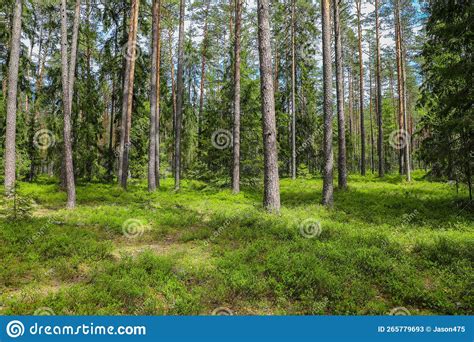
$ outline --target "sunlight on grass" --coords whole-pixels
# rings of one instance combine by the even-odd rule
[[[374,176],[350,178],[349,190],[335,192],[335,207],[329,211],[320,205],[322,183],[320,179],[281,180],[282,213],[278,216],[265,213],[260,202],[261,193],[247,188],[239,195],[195,181],[185,181],[180,192],[175,194],[170,180],[165,181],[160,191],[149,195],[144,183],[136,183],[126,192],[113,185],[85,184],[78,187],[78,208],[73,211],[63,210],[65,197],[54,183],[21,184],[20,192],[34,201],[33,217],[14,221],[2,217],[0,221],[0,254],[3,266],[0,270],[0,314],[31,314],[40,307],[50,308],[57,314],[209,314],[218,306],[230,307],[236,314],[386,314],[393,307],[404,306],[414,314],[472,314],[474,299],[472,290],[474,251],[473,213],[463,188],[459,194],[451,185],[426,181],[416,172],[412,183],[402,182],[398,175],[389,175],[383,181]],[[304,235],[301,228],[318,229],[313,235]],[[124,230],[132,222],[131,231]]]

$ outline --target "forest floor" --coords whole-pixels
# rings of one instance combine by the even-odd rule
[[[385,314],[405,308],[412,314],[474,314],[474,219],[473,206],[463,188],[458,194],[452,184],[424,181],[422,173],[417,173],[410,185],[394,174],[385,178],[350,176],[348,191],[335,191],[335,207],[330,211],[320,205],[322,179],[281,180],[282,211],[280,216],[266,214],[261,207],[261,189],[245,189],[240,195],[195,181],[185,181],[179,194],[174,192],[171,179],[165,180],[160,191],[149,195],[145,183],[132,183],[126,192],[113,185],[95,183],[79,184],[77,188],[77,210],[64,210],[65,196],[54,182],[44,180],[34,184],[20,183],[19,192],[34,199],[33,217],[21,219],[0,218],[0,314],[113,315],[179,315],[210,314],[216,309],[238,315],[271,314]]]

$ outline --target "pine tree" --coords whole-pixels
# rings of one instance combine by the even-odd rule
[[[345,125],[344,100],[344,81],[343,70],[342,41],[340,23],[340,0],[334,0],[333,6],[334,14],[335,50],[336,68],[336,79],[337,101],[338,129],[338,187],[341,189],[347,189],[347,167]]]
[[[276,128],[275,106],[274,95],[270,38],[269,9],[269,0],[258,0],[257,4],[258,18],[258,38],[260,69],[260,79],[263,125],[264,161],[264,206],[268,211],[276,213],[280,212],[280,196],[278,166],[278,158]]]
[[[385,173],[384,157],[383,144],[383,121],[382,104],[383,98],[382,98],[381,69],[380,27],[379,16],[379,0],[375,0],[375,10],[376,42],[376,71],[377,103],[376,110],[378,133],[377,145],[378,157],[378,173],[379,177],[384,177]]]
[[[10,196],[15,191],[16,171],[16,132],[17,110],[18,73],[19,65],[20,47],[22,20],[22,0],[16,0],[14,6],[10,52],[9,68],[8,75],[8,94],[7,111],[6,130],[5,134],[6,138],[5,143],[5,193]]]
[[[159,99],[160,95],[159,91],[160,77],[160,36],[161,32],[160,28],[161,6],[161,0],[154,0],[152,6],[152,36],[151,40],[152,44],[152,57],[150,88],[150,124],[149,147],[148,178],[148,190],[151,192],[155,191],[157,186],[159,183],[159,167],[160,163],[159,156],[159,146],[160,142],[159,137],[159,115],[160,110],[159,105]]]
[[[240,141],[241,109],[240,101],[241,97],[241,80],[240,82],[241,74],[241,58],[240,54],[241,46],[241,28],[242,6],[242,0],[236,0],[235,5],[235,20],[234,43],[234,112],[233,135],[233,158],[232,181],[232,187],[233,193],[240,193]]]
[[[129,153],[131,145],[130,135],[132,120],[133,94],[135,73],[135,63],[137,51],[137,32],[138,24],[139,0],[131,0],[131,16],[129,28],[128,41],[126,47],[125,56],[126,60],[125,73],[123,85],[122,106],[122,124],[121,129],[120,154],[121,158],[119,160],[119,181],[123,189],[126,189],[129,172]]]
[[[181,161],[181,137],[184,96],[184,82],[183,78],[184,56],[184,28],[185,0],[180,0],[179,28],[178,49],[177,85],[176,114],[174,132],[175,136],[174,165],[174,170],[175,190],[180,190]]]
[[[362,38],[362,26],[361,22],[362,18],[362,0],[356,0],[357,25],[358,35],[358,47],[359,69],[359,104],[360,126],[361,153],[360,156],[361,159],[360,164],[360,169],[361,175],[366,175],[366,138],[364,116],[364,70],[363,61]]]
[[[332,119],[332,72],[331,43],[330,12],[330,0],[321,0],[322,24],[323,65],[323,81],[324,101],[323,105],[324,115],[324,129],[323,152],[324,161],[323,180],[323,195],[322,204],[328,206],[332,206],[334,201],[333,196],[333,153],[332,140],[333,136]]]

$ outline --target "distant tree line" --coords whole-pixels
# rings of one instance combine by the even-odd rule
[[[468,184],[472,199],[471,182],[473,155],[472,33],[473,6],[471,1],[423,1],[419,4],[408,0],[325,0],[315,3],[309,0],[259,1],[109,0],[6,0],[0,6],[0,66],[2,82],[0,116],[2,139],[0,147],[6,194],[14,192],[16,179],[31,181],[42,174],[59,177],[61,185],[68,195],[67,208],[75,207],[75,182],[80,181],[115,181],[126,190],[129,179],[147,178],[149,191],[158,190],[162,177],[173,177],[176,191],[184,178],[218,182],[238,193],[242,186],[255,186],[263,176],[264,205],[269,211],[278,212],[280,208],[279,178],[322,174],[324,180],[322,204],[333,205],[333,178],[337,172],[337,185],[342,191],[348,187],[347,175],[352,173],[385,175],[396,170],[410,182],[412,169],[419,168],[430,169],[433,176],[444,177]]]

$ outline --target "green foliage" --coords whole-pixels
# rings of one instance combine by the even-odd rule
[[[435,1],[426,6],[429,16],[426,28],[428,37],[423,47],[423,71],[425,78],[422,90],[423,97],[420,104],[426,108],[427,114],[423,119],[423,128],[422,132],[425,136],[421,153],[423,159],[433,165],[433,175],[467,183],[471,189],[474,145],[474,109],[472,105],[474,101],[474,91],[472,85],[472,76],[474,72],[474,65],[472,54],[474,43],[474,4],[469,1]]]
[[[18,190],[19,190],[17,183],[13,192],[8,196],[1,194],[0,199],[0,214],[12,220],[22,220],[29,219],[31,216],[34,208],[34,203],[31,197],[26,195],[22,195]]]
[[[401,176],[388,175],[386,181],[373,177],[351,177],[349,190],[335,193],[335,209],[328,211],[318,204],[322,183],[320,179],[282,180],[282,211],[279,217],[262,211],[259,190],[250,187],[237,196],[201,181],[184,181],[182,191],[175,194],[171,180],[165,180],[159,193],[149,194],[144,183],[134,184],[125,192],[116,186],[93,183],[78,186],[78,208],[72,212],[61,209],[65,195],[57,196],[56,184],[43,180],[38,184],[21,184],[20,196],[32,196],[39,205],[30,219],[14,221],[0,217],[0,254],[4,267],[0,269],[0,300],[4,303],[3,314],[30,314],[40,307],[49,307],[57,314],[207,314],[224,305],[239,314],[386,314],[394,307],[405,306],[414,314],[467,314],[474,309],[472,296],[474,235],[472,211],[458,207],[459,199],[465,197],[466,189],[461,187],[459,195],[451,185],[423,180],[424,174],[415,171],[413,183],[401,183]],[[323,229],[318,236],[307,238],[302,235],[301,226],[307,220],[317,220]],[[129,218],[140,222],[141,234],[129,239],[123,230],[124,224]]]

